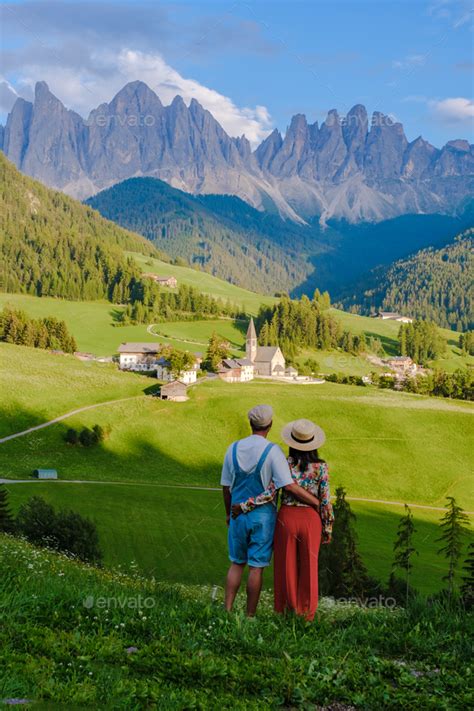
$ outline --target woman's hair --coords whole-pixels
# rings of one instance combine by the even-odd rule
[[[299,466],[300,470],[303,472],[307,471],[309,465],[313,463],[322,463],[326,460],[320,459],[317,449],[309,451],[301,451],[290,447],[289,450],[289,457],[291,458],[295,465]]]

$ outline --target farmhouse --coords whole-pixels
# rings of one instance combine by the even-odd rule
[[[228,358],[223,360],[219,369],[218,372],[219,377],[227,382],[247,382],[254,379],[254,366],[250,360],[246,358],[242,359],[234,359]]]
[[[150,278],[161,286],[165,286],[171,288],[176,288],[178,284],[176,277],[172,276],[161,276],[151,273],[144,273],[142,276],[145,278]]]
[[[158,359],[155,366],[157,378],[166,382],[172,382],[176,380],[171,371],[171,363],[163,357]],[[180,372],[179,379],[184,384],[188,385],[196,382],[197,378],[197,373],[200,368],[199,364],[195,362],[193,367]]]
[[[166,400],[178,402],[182,402],[188,400],[187,393],[187,388],[186,384],[180,381],[174,381],[160,387],[160,397],[162,400]]]
[[[246,352],[247,358],[253,366],[255,375],[274,377],[278,377],[285,376],[286,361],[281,350],[278,346],[259,346],[253,318],[252,318],[249,325],[246,338]]]
[[[160,343],[123,343],[118,347],[119,359],[119,365],[120,369],[144,372],[149,372],[155,370],[157,366],[158,359],[157,357],[162,347]]]
[[[413,319],[410,317],[402,315],[396,312],[389,312],[379,311],[376,315],[376,317],[382,320],[392,320],[404,323],[413,323]]]
[[[382,360],[384,361],[382,362],[399,374],[413,374],[417,372],[417,364],[413,362],[411,358],[407,356],[397,356]]]

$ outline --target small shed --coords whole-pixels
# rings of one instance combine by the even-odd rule
[[[34,471],[34,475],[39,479],[57,479],[58,477],[57,470],[53,469],[35,469]]]
[[[188,400],[187,393],[187,388],[186,384],[180,381],[174,381],[161,386],[160,393],[160,397],[162,400],[166,400],[178,402],[182,402]]]

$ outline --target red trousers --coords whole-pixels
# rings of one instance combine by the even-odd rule
[[[311,507],[288,506],[282,505],[279,511],[276,524],[274,544],[274,604],[276,612],[282,613],[286,610],[291,610],[305,616],[307,620],[313,620],[318,604],[318,558],[321,539],[322,524],[319,514]]]

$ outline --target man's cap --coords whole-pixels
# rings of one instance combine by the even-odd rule
[[[273,410],[271,406],[267,405],[257,405],[251,409],[248,413],[248,417],[250,424],[259,428],[263,428],[267,427],[272,423],[273,417]]]

